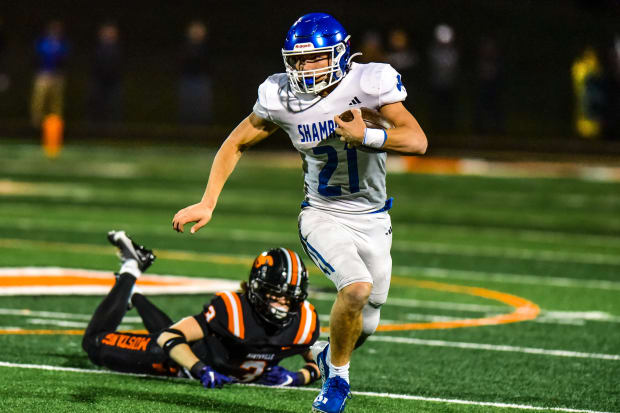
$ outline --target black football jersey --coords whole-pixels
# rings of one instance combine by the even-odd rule
[[[243,382],[250,382],[255,380],[269,367],[276,365],[283,359],[293,355],[305,353],[317,339],[320,332],[319,319],[313,305],[308,301],[304,301],[301,308],[288,325],[282,328],[271,325],[259,318],[245,294],[227,291],[218,293],[204,308],[203,312],[194,316],[203,330],[205,338],[192,344],[192,350],[204,362],[220,372],[234,377]]]

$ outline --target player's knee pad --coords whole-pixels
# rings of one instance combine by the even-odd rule
[[[380,308],[382,304],[379,304],[369,300],[362,310],[362,334],[368,336],[373,334],[376,330],[379,324],[380,320]]]

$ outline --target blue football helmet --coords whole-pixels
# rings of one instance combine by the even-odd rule
[[[324,13],[310,13],[299,18],[290,29],[286,36],[282,53],[289,82],[294,92],[299,93],[310,93],[317,94],[321,91],[341,81],[347,73],[351,58],[349,36],[343,26],[331,15]],[[302,56],[316,53],[328,53],[331,62],[326,68],[311,70],[298,70],[298,62]]]

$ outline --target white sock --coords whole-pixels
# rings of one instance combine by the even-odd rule
[[[343,366],[335,367],[330,361],[329,363],[329,378],[331,378],[335,376],[338,376],[345,380],[348,384],[349,382],[349,369],[350,363],[348,363]]]
[[[122,263],[119,273],[121,274],[125,273],[129,273],[137,279],[139,278],[142,273],[141,272],[135,259],[128,259]]]

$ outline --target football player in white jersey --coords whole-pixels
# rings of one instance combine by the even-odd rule
[[[175,230],[182,232],[184,224],[193,222],[192,234],[209,222],[223,186],[244,151],[281,128],[288,134],[294,147],[300,152],[303,162],[305,194],[299,219],[300,239],[309,257],[334,283],[338,291],[330,316],[330,342],[314,346],[313,350],[324,378],[323,388],[313,403],[313,410],[321,412],[342,412],[350,395],[349,378],[349,362],[353,349],[375,331],[379,323],[379,312],[387,297],[391,274],[390,252],[392,237],[391,221],[388,213],[393,199],[387,198],[385,186],[386,151],[405,155],[424,154],[427,146],[426,136],[413,116],[402,104],[407,94],[400,75],[390,65],[377,63],[353,64],[348,33],[334,17],[324,13],[312,13],[300,17],[289,30],[282,51],[286,72],[270,76],[258,89],[258,98],[252,113],[233,130],[216,154],[202,200],[177,212],[172,221]],[[388,130],[367,128],[361,116],[360,107],[376,109],[395,126]],[[344,123],[338,115],[352,108],[353,120]]]

